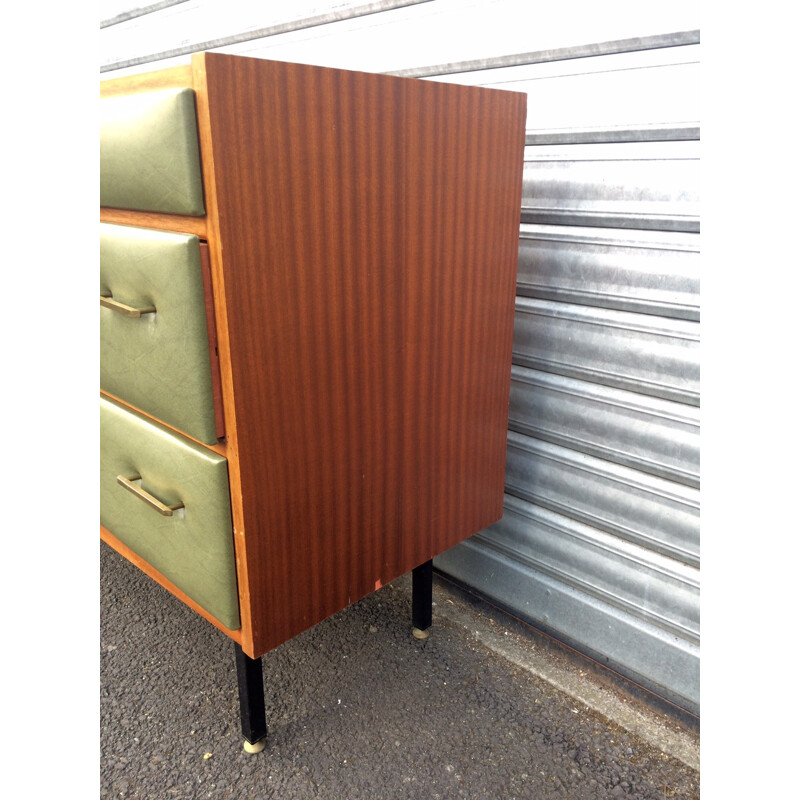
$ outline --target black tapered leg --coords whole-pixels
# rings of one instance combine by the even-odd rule
[[[262,751],[266,743],[266,718],[261,658],[253,659],[246,655],[239,644],[235,644],[236,661],[241,718],[242,733],[244,738],[244,748],[247,752],[254,753]]]
[[[433,576],[433,561],[430,560],[412,570],[412,615],[413,635],[417,638],[427,638],[427,631],[432,623],[432,598]]]

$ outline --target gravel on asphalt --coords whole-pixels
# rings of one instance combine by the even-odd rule
[[[434,625],[429,639],[417,640],[410,634],[410,578],[405,577],[386,586],[264,656],[263,667],[269,734],[266,750],[253,756],[242,750],[233,643],[105,545],[101,543],[100,722],[100,797],[196,800],[206,798],[240,800],[447,800],[467,797],[485,800],[634,798],[638,800],[699,799],[699,772],[492,650],[434,607]],[[435,583],[434,603],[443,590]]]

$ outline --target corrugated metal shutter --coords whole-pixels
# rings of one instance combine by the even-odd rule
[[[699,121],[698,94],[699,36],[694,6],[680,2],[659,10],[625,2],[588,6],[579,14],[571,4],[550,8],[540,21],[535,5],[517,0],[401,0],[371,3],[306,1],[268,5],[166,0],[137,9],[130,0],[104,4],[106,23],[101,35],[102,71],[122,74],[186,62],[186,54],[204,49],[527,91],[529,111],[509,429],[505,518],[437,559],[438,568],[692,713],[699,713]]]
[[[522,88],[530,95],[509,429],[505,514],[502,521],[437,559],[438,567],[563,640],[691,712],[699,714],[699,130],[696,92],[699,34],[692,31],[598,45],[599,55],[577,48],[542,54],[542,62],[484,71],[483,84]]]

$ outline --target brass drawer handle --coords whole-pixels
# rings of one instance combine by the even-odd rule
[[[100,305],[129,317],[138,318],[145,314],[157,312],[155,306],[148,306],[141,308],[136,308],[122,303],[113,299],[111,295],[100,295]]]
[[[117,483],[142,500],[161,514],[165,516],[172,516],[174,511],[185,506],[182,502],[169,506],[166,505],[140,487],[135,484],[134,481],[141,480],[141,476],[137,474],[129,478],[122,475],[117,476]]]

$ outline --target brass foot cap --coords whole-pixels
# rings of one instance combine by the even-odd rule
[[[422,630],[418,628],[414,627],[412,630],[412,634],[415,638],[423,640],[428,638],[429,634],[429,630]]]
[[[260,740],[255,743],[251,743],[245,739],[243,744],[244,748],[244,751],[251,754],[255,754],[260,752],[265,749],[266,743],[266,738]]]

